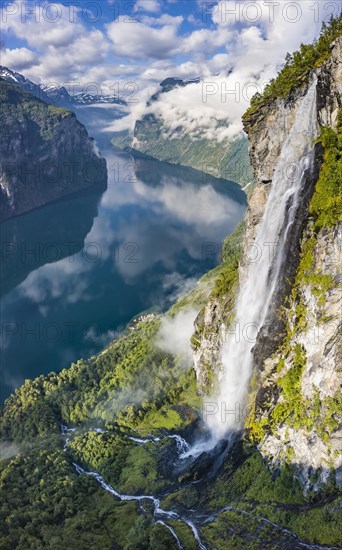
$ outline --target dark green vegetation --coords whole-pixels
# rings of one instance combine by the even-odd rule
[[[247,425],[251,440],[258,443],[264,439],[265,433],[269,433],[283,425],[296,429],[302,428],[309,432],[315,430],[324,443],[329,444],[333,432],[338,428],[342,405],[340,396],[320,398],[318,390],[311,400],[302,397],[302,376],[306,363],[306,351],[300,344],[295,342],[298,335],[308,329],[307,309],[305,303],[304,292],[307,287],[316,299],[319,322],[324,323],[326,320],[323,313],[327,295],[338,283],[331,274],[318,272],[315,266],[315,256],[319,236],[326,235],[328,230],[332,230],[342,219],[341,175],[342,171],[342,109],[340,109],[337,124],[337,132],[328,127],[322,129],[321,135],[317,142],[321,143],[324,149],[323,162],[313,196],[310,201],[309,210],[311,217],[301,243],[301,252],[300,261],[287,306],[283,312],[286,322],[286,335],[283,343],[275,356],[277,360],[275,371],[277,378],[274,399],[263,399],[257,411],[254,406],[249,415]],[[287,457],[291,462],[292,456]],[[288,370],[284,367],[290,365]]]
[[[153,523],[152,505],[145,501],[143,514],[136,502],[120,502],[101,488],[93,477],[77,474],[72,465],[74,460],[87,470],[100,472],[105,481],[124,494],[151,494],[162,497],[162,508],[181,512],[197,523],[204,543],[211,549],[272,548],[276,544],[293,544],[293,536],[282,532],[282,527],[292,530],[303,540],[335,545],[339,539],[337,515],[338,509],[332,487],[322,501],[305,499],[291,469],[286,468],[273,475],[253,446],[239,444],[216,478],[205,477],[199,483],[191,484],[192,479],[200,479],[204,475],[191,466],[189,471],[177,471],[172,466],[177,457],[176,442],[170,438],[139,444],[129,439],[128,435],[141,436],[151,433],[162,435],[183,432],[189,436],[198,429],[200,400],[197,395],[194,372],[185,370],[182,358],[165,353],[156,347],[155,339],[161,320],[154,318],[139,325],[96,357],[78,363],[63,371],[28,381],[7,400],[3,411],[1,448],[3,456],[1,478],[2,499],[1,549],[47,548],[58,549],[62,543],[69,548],[110,548],[158,550],[177,548],[175,541],[164,526]],[[194,300],[198,307],[208,295],[208,288],[222,299],[225,293],[223,281],[229,281],[236,267],[245,225],[241,224],[223,245],[223,264],[204,277],[198,288],[171,310],[171,316]],[[191,529],[183,522],[175,519],[166,522],[173,527],[186,550],[197,548]],[[60,432],[60,421],[78,428],[71,434],[67,450],[63,451],[64,440]],[[282,379],[283,389],[288,393],[298,380],[297,376]],[[206,523],[205,515],[213,512],[216,516]],[[106,428],[105,432],[95,432],[94,427]],[[196,519],[196,511],[204,517]],[[228,505],[233,508],[222,512]],[[268,520],[278,524],[273,527]]]
[[[25,549],[37,550],[47,548],[58,550],[62,547],[70,549],[113,549],[113,540],[123,548],[126,536],[137,519],[135,503],[121,503],[115,500],[99,486],[95,479],[87,476],[77,476],[70,460],[62,450],[59,436],[37,439],[23,447],[17,457],[3,462],[0,475],[1,483],[1,533],[0,550]]]
[[[28,381],[6,401],[2,422],[2,497],[1,548],[57,548],[64,542],[68,548],[113,548],[114,540],[117,548],[174,548],[169,532],[160,525],[152,525],[150,519],[142,526],[136,503],[120,503],[102,489],[93,478],[77,475],[71,461],[76,460],[85,466],[100,471],[115,487],[132,494],[155,492],[172,484],[167,463],[175,457],[175,442],[171,439],[163,440],[158,448],[153,444],[139,446],[128,439],[124,432],[136,428],[140,434],[154,431],[180,429],[196,421],[198,400],[196,395],[194,372],[185,370],[181,358],[173,357],[157,349],[153,341],[161,321],[156,319],[141,324],[119,341],[110,346],[104,353],[87,361],[81,361],[60,373]],[[70,442],[67,453],[62,452],[63,440],[60,433],[60,421],[80,425],[79,429]],[[110,432],[102,434],[89,430],[92,425],[109,427]]]
[[[86,128],[78,122],[75,115],[70,111],[44,102],[18,87],[0,78],[1,123],[0,140],[0,154],[2,162],[2,186],[0,192],[0,221],[9,218],[76,192],[98,185],[105,189],[107,177],[106,162],[96,154],[93,143],[89,137]]]
[[[1,433],[1,491],[1,550],[51,548],[167,550],[178,548],[169,531],[162,524],[154,524],[152,505],[147,499],[140,508],[138,502],[121,502],[104,490],[92,476],[77,474],[72,464],[74,460],[87,470],[95,470],[117,490],[136,495],[152,493],[160,498],[163,509],[176,511],[196,523],[203,541],[209,550],[299,548],[297,537],[309,543],[333,546],[342,544],[340,529],[341,509],[333,475],[320,494],[310,490],[305,496],[290,464],[272,470],[252,443],[238,441],[215,476],[210,476],[212,464],[197,462],[183,470],[173,467],[177,460],[176,443],[169,435],[180,433],[190,440],[203,429],[199,418],[201,401],[197,393],[194,371],[186,369],[184,358],[166,353],[158,348],[156,341],[161,319],[156,317],[140,324],[97,356],[73,365],[68,369],[26,382],[4,404]],[[252,442],[260,440],[265,432],[284,422],[292,428],[304,427],[318,431],[324,441],[336,427],[336,413],[340,405],[336,398],[321,403],[317,394],[309,404],[303,400],[300,389],[306,357],[302,344],[293,345],[292,339],[306,326],[305,306],[301,296],[302,284],[310,285],[320,305],[324,303],[324,294],[334,282],[314,272],[314,252],[318,232],[336,223],[338,205],[332,200],[337,180],[334,175],[334,160],[339,159],[335,135],[324,129],[322,140],[325,151],[325,164],[309,209],[313,217],[302,243],[302,256],[290,299],[294,312],[275,369],[275,390],[281,398],[270,411],[270,403],[266,403],[267,418],[252,415],[249,426]],[[170,315],[174,316],[184,307],[195,304],[199,309],[210,299],[216,300],[228,317],[232,315],[244,223],[223,243],[223,264],[202,278],[199,286],[172,308]],[[188,525],[176,518],[166,522],[173,527],[186,550],[196,549],[197,545]],[[76,428],[63,452],[65,440],[60,433],[60,422]],[[136,443],[129,436],[143,436],[152,433],[161,437],[159,441]],[[317,483],[322,472],[313,470],[310,481]],[[103,428],[105,432],[96,432],[93,428]],[[327,207],[331,216],[325,217]]]
[[[341,191],[342,157],[342,108],[340,108],[338,117],[337,132],[328,127],[323,128],[319,141],[324,148],[324,161],[316,187],[310,205],[310,212],[315,216],[315,227],[319,229],[326,227],[331,228],[337,223],[342,220],[342,195]]]
[[[264,92],[255,94],[251,101],[251,105],[243,117],[245,121],[262,107],[267,105],[278,98],[287,99],[293,90],[300,87],[308,82],[309,77],[311,70],[320,67],[322,63],[328,59],[331,51],[331,45],[336,38],[342,34],[342,15],[337,18],[332,18],[328,24],[323,24],[321,35],[319,39],[312,44],[308,45],[302,44],[299,51],[293,54],[287,54],[285,65],[276,78],[272,80],[265,88]]]
[[[140,548],[148,550],[178,548],[165,527],[152,524],[152,507],[145,501],[143,515],[135,502],[120,502],[101,488],[93,477],[76,473],[70,462],[76,459],[84,465],[101,471],[107,481],[136,493],[150,494],[163,484],[163,492],[169,487],[169,494],[162,499],[161,505],[164,510],[181,510],[193,521],[197,513],[184,511],[196,510],[202,518],[197,520],[203,541],[212,549],[273,548],[286,542],[292,549],[295,538],[281,530],[285,528],[293,531],[300,539],[330,545],[342,543],[338,526],[342,515],[332,486],[322,499],[317,498],[311,502],[304,498],[299,483],[295,481],[291,468],[285,468],[273,475],[258,453],[252,447],[239,445],[216,479],[205,478],[200,483],[189,485],[189,479],[182,487],[176,479],[170,479],[172,459],[171,444],[165,443],[158,447],[151,443],[138,447],[124,437],[111,432],[102,434],[89,431],[74,435],[66,453],[61,450],[62,443],[59,435],[33,439],[32,443],[21,444],[20,448],[7,450],[18,456],[3,461],[1,476],[2,507],[1,514],[1,549],[48,548],[57,549],[62,542],[68,548],[122,548],[126,550]],[[196,549],[196,544],[189,528],[179,520],[167,521],[174,529],[187,550]],[[156,464],[158,458],[168,462],[167,473]],[[215,516],[207,523],[204,516]]]
[[[191,167],[213,176],[237,182],[242,186],[254,181],[253,174],[249,159],[247,139],[245,137],[219,142],[200,137],[196,139],[189,135],[181,132],[177,133],[171,137],[167,137],[161,121],[156,119],[153,115],[146,115],[143,120],[137,122],[135,130],[135,138],[139,141],[134,145],[138,150],[159,160]],[[120,134],[112,139],[113,144],[119,147],[127,145],[122,139]]]
[[[71,112],[63,108],[48,104],[36,98],[29,93],[22,90],[12,84],[0,79],[1,120],[4,126],[0,137],[1,141],[9,137],[9,133],[6,134],[6,130],[13,124],[13,118],[22,124],[29,121],[37,124],[37,129],[40,137],[46,141],[52,138],[54,126],[64,118],[69,116],[73,116]]]
[[[339,526],[342,513],[339,507],[339,499],[332,486],[328,488],[324,498],[311,496],[313,500],[304,498],[302,488],[293,475],[293,469],[288,465],[272,474],[260,455],[254,448],[245,443],[236,447],[230,458],[226,460],[222,471],[215,480],[206,479],[203,483],[193,485],[168,496],[160,503],[164,509],[190,509],[195,508],[203,512],[217,513],[217,518],[201,526],[208,548],[219,549],[239,549],[282,548],[282,544],[287,543],[289,548],[295,548],[295,539],[280,530],[286,528],[293,532],[302,540],[330,545],[338,545],[342,542]],[[277,525],[272,526],[270,521]]]
[[[140,431],[164,428],[182,428],[194,419],[193,407],[200,404],[196,395],[195,374],[184,368],[182,359],[167,354],[156,347],[154,341],[160,322],[157,318],[142,323],[134,330],[110,346],[102,353],[86,361],[81,360],[61,372],[39,377],[32,381],[26,381],[6,402],[2,425],[2,432],[5,438],[13,438],[18,441],[59,431],[59,423],[102,422]]]

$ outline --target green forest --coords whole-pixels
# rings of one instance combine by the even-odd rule
[[[81,359],[66,369],[26,381],[6,401],[1,411],[0,520],[0,550],[80,549],[113,550],[167,550],[180,548],[194,550],[199,547],[192,526],[196,525],[202,540],[210,550],[300,549],[303,543],[332,547],[342,546],[340,525],[342,520],[341,491],[337,486],[335,473],[331,472],[327,484],[320,483],[322,470],[311,468],[309,475],[310,485],[304,492],[290,454],[280,464],[270,465],[259,452],[258,443],[266,432],[272,433],[274,426],[286,421],[290,427],[310,429],[319,422],[320,407],[326,410],[326,426],[322,427],[322,439],[328,438],[336,428],[340,401],[320,403],[314,396],[310,403],[301,400],[300,387],[305,355],[299,342],[289,350],[290,343],[304,326],[306,313],[300,296],[301,288],[306,283],[321,302],[334,282],[313,272],[313,251],[318,235],[333,230],[341,219],[341,196],[340,192],[342,115],[340,110],[336,131],[324,126],[316,145],[321,151],[322,168],[309,205],[308,235],[301,241],[301,255],[291,298],[295,304],[295,324],[287,324],[283,342],[277,353],[277,376],[290,356],[294,367],[277,379],[276,390],[283,400],[274,407],[267,392],[262,396],[263,411],[271,411],[267,421],[253,409],[247,423],[246,436],[237,439],[211,476],[212,457],[208,455],[207,462],[193,461],[185,468],[180,465],[176,434],[191,443],[208,435],[201,418],[202,398],[198,390],[195,371],[183,355],[167,353],[159,344],[160,327],[191,306],[201,316],[209,299],[224,305],[228,319],[233,311],[246,226],[244,220],[224,242],[220,265],[202,277],[195,289],[181,298],[168,312],[128,326],[123,336],[89,359]],[[262,95],[254,98],[247,117],[277,97],[286,98],[293,88],[306,84],[310,71],[328,58],[332,41],[342,32],[341,18],[325,25],[318,41],[287,57],[285,67]],[[158,517],[151,495],[159,500],[159,507],[172,514],[164,525],[162,513]],[[200,344],[200,326],[192,339],[193,350]],[[142,500],[117,498],[114,491],[130,497],[147,496]],[[102,476],[102,486],[95,474]]]

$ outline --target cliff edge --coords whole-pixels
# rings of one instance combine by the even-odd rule
[[[50,202],[90,187],[106,188],[107,172],[105,159],[101,157],[83,125],[79,123],[75,115],[68,110],[51,105],[35,97],[11,83],[0,80],[1,114],[0,153],[1,162],[0,185],[0,221],[21,214]]]

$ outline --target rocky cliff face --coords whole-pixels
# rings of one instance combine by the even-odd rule
[[[313,283],[313,278],[298,277],[295,293],[291,298],[287,314],[288,332],[285,345],[272,357],[268,357],[263,364],[263,369],[259,374],[259,385],[255,399],[255,407],[249,420],[252,431],[260,429],[257,438],[260,450],[274,465],[287,461],[300,466],[301,479],[307,489],[319,490],[319,484],[329,478],[331,470],[335,470],[338,486],[342,482],[340,469],[342,434],[338,419],[341,409],[340,396],[342,353],[340,340],[342,295],[340,267],[342,263],[341,246],[342,228],[341,224],[329,230],[321,230],[313,241],[312,224],[308,225],[302,243],[302,257],[307,262],[307,245],[312,246],[311,257],[311,274],[327,284],[320,288]],[[297,380],[289,380],[293,373]],[[320,475],[312,475],[318,471]]]
[[[221,142],[202,137],[193,138],[188,131],[181,127],[173,131],[171,136],[169,131],[164,125],[162,119],[158,119],[151,113],[136,123],[132,145],[134,149],[160,160],[191,167],[217,177],[235,181],[243,187],[254,182],[248,155],[248,148],[246,136],[238,137],[232,140],[227,139]],[[206,159],[210,159],[209,163]]]
[[[304,96],[308,89],[309,83],[305,83],[301,88],[294,89],[287,100],[279,99],[271,104],[267,104],[248,117],[244,118],[245,130],[248,135],[250,147],[250,157],[256,179],[258,184],[270,183],[285,140],[294,122],[300,103],[300,98]],[[338,110],[341,104],[342,66],[341,62],[342,52],[342,41],[340,37],[333,43],[331,56],[321,67],[314,72],[318,80],[317,85],[318,98],[317,105],[317,119],[319,124],[331,126],[336,128]]]
[[[331,469],[338,472],[341,461],[341,433],[338,429],[337,413],[340,406],[337,393],[341,378],[339,370],[341,348],[338,344],[338,332],[341,326],[341,293],[339,289],[341,278],[338,267],[341,263],[341,227],[337,224],[332,227],[316,228],[308,213],[309,205],[323,163],[323,147],[317,143],[312,174],[307,179],[297,216],[288,236],[282,276],[284,283],[276,294],[271,315],[259,332],[253,351],[255,368],[253,388],[250,398],[250,411],[247,423],[250,438],[258,443],[260,451],[276,466],[285,461],[299,466],[298,474],[306,488],[318,489],[320,482],[328,480]],[[239,283],[244,282],[249,264],[258,252],[253,247],[258,225],[264,213],[275,168],[285,141],[294,123],[301,99],[308,92],[309,82],[294,90],[288,100],[279,99],[261,108],[244,120],[250,143],[250,156],[257,184],[250,198],[243,251],[239,266]],[[220,355],[224,332],[231,326],[233,305],[212,296],[196,321],[196,345],[194,349],[195,365],[199,387],[203,393],[208,391],[212,380],[207,374],[209,364],[217,377],[221,368]],[[311,73],[310,83],[317,78],[317,123],[337,131],[339,111],[342,103],[342,39],[338,38],[332,46],[331,56],[320,67]]]
[[[237,182],[243,187],[248,186],[248,194],[252,189],[254,179],[248,153],[248,143],[245,135],[240,135],[235,138],[228,138],[220,141],[207,137],[206,132],[200,130],[195,134],[181,124],[176,128],[170,129],[166,124],[162,116],[158,112],[158,107],[157,103],[161,96],[168,93],[176,88],[182,88],[190,84],[197,83],[198,79],[186,81],[173,78],[169,78],[161,82],[159,91],[152,96],[146,105],[146,113],[141,119],[136,121],[133,136],[126,132],[120,132],[113,135],[112,143],[119,148],[131,148],[159,160],[190,167],[216,177]]]
[[[107,177],[106,162],[97,151],[94,143],[89,137],[85,128],[70,111],[50,105],[34,97],[11,83],[0,81],[0,90],[2,107],[1,114],[2,125],[0,139],[1,172],[0,177],[0,192],[1,196],[0,221],[23,213],[52,201],[90,187],[100,187],[105,188]]]

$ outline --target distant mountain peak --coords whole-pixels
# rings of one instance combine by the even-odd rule
[[[0,77],[15,84],[26,91],[46,102],[70,109],[82,105],[108,104],[127,105],[126,101],[115,96],[92,94],[82,92],[71,95],[64,86],[56,83],[40,84],[36,84],[22,75],[4,66],[0,66]]]
[[[185,80],[181,79],[177,77],[168,77],[161,82],[160,85],[163,88],[167,87],[184,86],[194,83],[196,83],[200,82],[200,78],[198,77],[193,79]]]
[[[74,103],[79,105],[86,104],[84,105],[104,103],[109,104],[114,104],[127,105],[126,101],[116,96],[103,95],[95,94],[91,94],[83,92],[73,95],[73,101]]]
[[[17,85],[22,89],[30,93],[36,97],[46,102],[49,102],[49,100],[43,89],[37,84],[25,77],[21,74],[6,67],[0,65],[0,77],[7,81]]]
[[[152,95],[146,106],[150,106],[152,102],[159,100],[160,95],[168,92],[178,87],[185,87],[191,84],[198,83],[200,82],[200,77],[194,78],[195,79],[184,80],[177,77],[169,77],[165,79],[160,83],[161,90],[157,91],[154,95]]]

